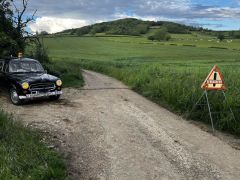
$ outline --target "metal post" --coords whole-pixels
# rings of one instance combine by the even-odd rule
[[[214,129],[213,118],[212,117],[211,108],[209,102],[207,91],[205,89],[205,94],[207,102],[209,113],[211,121],[213,133],[214,133],[215,130]]]
[[[231,107],[228,105],[231,113],[235,121],[236,121],[234,114]],[[227,100],[226,95],[224,91],[222,91],[223,95],[225,99],[226,102]]]
[[[190,112],[189,116],[191,116],[191,115],[193,111],[201,100],[205,94],[204,92],[201,97],[199,99],[195,104]]]

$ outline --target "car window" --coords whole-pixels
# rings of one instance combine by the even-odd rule
[[[34,72],[43,72],[44,70],[40,63],[32,61],[14,61],[9,64],[9,72],[12,73],[17,73]]]

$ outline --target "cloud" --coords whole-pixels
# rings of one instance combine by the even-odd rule
[[[88,25],[87,21],[85,20],[80,20],[63,18],[49,17],[39,17],[41,18],[37,18],[35,22],[30,24],[29,27],[33,32],[37,32],[46,31],[50,33],[53,33],[65,30],[65,29],[82,27],[83,26]]]
[[[193,3],[193,0],[90,0],[69,0],[65,1],[55,0],[29,0],[29,13],[36,9],[38,10],[37,15],[40,16],[35,24],[33,24],[31,29],[45,28],[44,30],[49,29],[52,33],[56,30],[65,28],[65,22],[70,24],[68,28],[76,27],[74,23],[70,22],[76,22],[76,24],[81,26],[85,23],[86,24],[105,21],[126,17],[137,17],[141,19],[156,20],[165,20],[165,19],[184,22],[195,21],[202,18],[212,20],[216,19],[220,20],[225,18],[232,19],[236,19],[240,18],[240,9],[239,4],[240,0],[234,0],[236,5],[235,7],[228,7],[199,4],[199,1],[194,1],[198,3]],[[53,23],[54,28],[51,27],[51,23]],[[62,23],[59,19],[63,19]],[[41,27],[37,27],[39,23]]]

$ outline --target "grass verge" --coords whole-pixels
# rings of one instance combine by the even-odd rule
[[[39,134],[22,126],[19,122],[11,120],[13,118],[0,110],[0,179],[24,179],[28,180],[45,179],[59,179],[57,180],[65,179],[67,174],[65,165],[61,158],[59,154],[54,151],[49,149],[42,142]]]
[[[106,74],[122,81],[134,90],[151,100],[167,108],[188,118],[202,121],[206,123],[210,123],[209,115],[207,106],[200,106],[195,109],[193,113],[190,114],[193,106],[201,96],[203,92],[200,88],[201,84],[206,77],[210,69],[203,67],[191,67],[183,65],[182,66],[169,64],[151,63],[153,64],[145,63],[134,63],[130,60],[120,61],[97,61],[83,60],[79,61],[82,67]],[[240,95],[236,87],[240,86],[239,81],[235,81],[233,77],[240,75],[236,67],[229,67],[224,68],[225,80],[228,82],[227,101],[224,101],[224,96],[219,92],[209,92],[209,97],[213,113],[214,123],[217,129],[229,132],[233,134],[240,135],[240,111],[239,113]],[[236,119],[234,119],[228,107],[232,107]]]
[[[221,93],[210,93],[211,106],[214,112],[221,112],[213,114],[214,118],[215,127],[221,130],[227,131],[233,134],[240,134],[240,113],[239,109],[240,99],[239,86],[240,88],[240,80],[236,77],[240,76],[239,69],[240,63],[239,52],[231,49],[238,49],[240,40],[234,39],[231,43],[226,41],[220,43],[211,37],[176,35],[173,38],[170,42],[159,43],[149,41],[145,38],[141,37],[90,37],[86,38],[76,37],[45,38],[44,43],[49,50],[49,55],[55,63],[61,63],[63,62],[76,65],[75,68],[80,66],[84,68],[106,74],[120,80],[137,92],[177,113],[188,116],[194,104],[203,93],[200,87],[206,77],[214,64],[218,65],[223,75],[228,89],[227,93],[228,101],[224,102]],[[206,105],[202,107],[198,107],[190,117],[192,119],[199,120],[210,123],[208,112]],[[235,121],[229,112],[228,105],[232,106],[236,119]],[[182,45],[195,45],[197,47],[187,46]],[[219,47],[222,49],[216,48],[207,48],[210,47]]]
[[[63,86],[66,87],[76,87],[74,88],[82,87],[84,84],[84,82],[79,64],[74,63],[70,63],[66,61],[61,61],[57,62],[53,61],[49,61],[51,62],[49,63],[44,64],[45,69],[51,74],[61,78],[63,82]]]

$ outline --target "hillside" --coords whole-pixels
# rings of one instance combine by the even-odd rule
[[[132,36],[151,35],[159,29],[163,29],[167,31],[168,33],[173,34],[186,34],[199,33],[203,34],[217,37],[219,34],[223,34],[226,38],[240,39],[240,31],[216,31],[208,29],[205,29],[201,27],[195,27],[177,23],[165,21],[145,21],[132,18],[125,18],[127,19],[123,19],[107,22],[99,23],[79,28],[65,30],[54,35],[62,35],[85,36],[92,36],[97,34],[104,35],[128,35]]]
[[[100,23],[80,28],[66,30],[56,34],[66,34],[82,36],[88,34],[93,35],[97,33],[103,33],[113,35],[133,35],[138,36],[143,34],[147,34],[151,29],[155,29],[166,28],[169,33],[186,34],[190,33],[190,31],[195,31],[204,30],[201,28],[195,28],[193,27],[171,22],[161,21],[153,22],[155,21],[144,21],[132,18],[128,18],[126,19],[122,19],[114,21]]]

